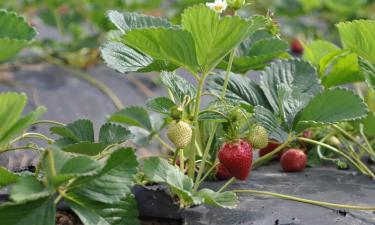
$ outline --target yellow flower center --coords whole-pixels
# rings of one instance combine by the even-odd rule
[[[221,11],[223,7],[222,5],[215,5],[214,8],[216,11]]]

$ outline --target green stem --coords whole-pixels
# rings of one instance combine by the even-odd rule
[[[202,161],[200,165],[199,171],[195,181],[196,181],[194,187],[193,192],[197,191],[198,188],[200,184],[200,182],[199,182],[203,174],[205,168],[205,164],[207,159],[209,155],[209,151],[210,151],[213,140],[216,132],[217,124],[215,124],[213,129],[211,130],[210,135],[203,154]]]
[[[227,181],[218,191],[219,193],[222,192],[236,181],[236,179],[237,178],[233,177]]]
[[[32,125],[45,124],[51,124],[59,126],[66,126],[66,124],[55,121],[49,120],[39,120],[41,121],[37,121],[33,123],[32,124]]]
[[[369,141],[364,132],[364,128],[363,124],[360,124],[360,133],[365,142],[368,147],[368,150],[371,151],[367,153],[370,155],[370,156],[372,160],[374,156],[375,158],[375,154],[374,150],[371,145]]]
[[[262,165],[272,159],[275,155],[281,151],[291,143],[294,139],[294,137],[289,137],[287,141],[281,145],[276,148],[276,149],[269,153],[261,157],[254,161],[253,166],[252,164],[252,169],[254,169]]]
[[[154,137],[158,140],[161,145],[172,152],[175,152],[174,148],[172,147],[168,144],[161,138],[160,137],[160,136],[156,134]]]
[[[179,152],[179,158],[180,162],[179,164],[181,172],[184,173],[184,160],[185,162],[184,157],[184,153],[183,149],[180,149]]]
[[[0,150],[0,153],[3,153],[11,151],[22,150],[28,150],[32,149],[30,150],[42,151],[42,149],[37,148],[30,146],[23,146],[21,147],[12,148],[4,149]]]
[[[215,164],[211,166],[211,167],[205,174],[201,179],[196,181],[196,190],[194,191],[198,191],[197,190],[201,184],[203,182],[204,182],[214,169],[216,169],[216,168],[219,164],[219,162],[216,162]]]
[[[300,137],[298,139],[305,142],[317,145],[319,145],[333,151],[342,156],[352,164],[358,168],[360,171],[361,169],[359,168],[365,169],[363,170],[367,171],[368,175],[374,178],[375,176],[371,170],[365,165],[360,161],[357,163],[347,155],[343,152],[331,146],[321,142],[306,138]]]
[[[370,154],[371,154],[371,151],[368,149],[362,144],[354,137],[346,131],[337,125],[333,125],[334,128],[340,132],[345,136],[351,140],[355,143],[360,147]]]
[[[44,140],[48,142],[49,143],[53,143],[54,141],[54,140],[49,138],[46,136],[42,134],[36,133],[24,133],[24,134],[16,138],[9,143],[9,145],[12,145],[17,142],[27,138],[35,138]]]
[[[55,177],[57,173],[56,172],[55,162],[52,151],[50,150],[49,149],[47,155],[50,167],[50,170],[52,177]]]
[[[196,152],[194,144],[195,144],[195,141],[199,135],[198,136],[199,129],[199,125],[198,118],[200,110],[200,106],[201,96],[203,91],[205,80],[207,76],[207,74],[203,74],[201,78],[198,79],[198,88],[196,97],[195,102],[194,117],[193,121],[194,125],[193,131],[192,142],[191,147],[189,153],[189,159],[188,176],[193,179],[194,178],[195,166],[195,162]]]
[[[234,58],[235,50],[234,48],[230,53],[229,62],[227,67],[226,74],[224,82],[223,87],[220,98],[223,99],[226,93],[229,80],[230,80],[231,70]]]
[[[172,165],[176,165],[177,155],[178,157],[180,149],[176,149],[176,151],[175,151],[173,156]]]
[[[305,203],[324,207],[329,207],[342,209],[363,210],[374,211],[375,207],[367,206],[356,206],[352,205],[338,204],[326,202],[317,201],[286,195],[270,192],[265,191],[249,190],[232,190],[232,192],[239,193],[247,193],[251,194],[264,195],[276,197],[289,200]]]

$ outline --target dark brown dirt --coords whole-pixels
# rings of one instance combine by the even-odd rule
[[[56,225],[83,225],[78,218],[78,217],[71,212],[65,211],[57,211],[56,214],[56,221],[55,219]]]
[[[145,218],[141,219],[141,225],[182,225],[182,221],[177,220],[173,220],[159,219],[154,218],[144,219]]]

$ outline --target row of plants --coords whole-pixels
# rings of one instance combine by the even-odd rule
[[[100,50],[103,58],[108,66],[122,73],[160,72],[161,81],[169,95],[148,100],[146,109],[140,106],[130,106],[113,113],[95,136],[92,121],[81,119],[69,124],[39,119],[46,110],[42,106],[22,117],[27,98],[24,94],[12,93],[0,93],[0,153],[16,150],[33,150],[41,153],[35,173],[26,172],[16,173],[0,167],[0,187],[10,186],[9,202],[0,205],[0,220],[8,225],[25,224],[54,225],[56,208],[63,200],[84,224],[139,224],[137,203],[132,192],[133,185],[165,185],[182,208],[204,204],[233,209],[238,203],[237,193],[268,195],[323,206],[375,211],[375,207],[346,205],[311,200],[257,190],[229,190],[230,185],[237,180],[247,181],[252,170],[268,162],[280,153],[282,167],[287,172],[302,171],[306,165],[317,165],[325,160],[335,162],[341,169],[349,165],[368,177],[374,177],[373,171],[363,159],[364,155],[374,160],[374,109],[375,63],[374,56],[375,22],[367,20],[337,24],[341,36],[342,48],[321,40],[305,45],[303,60],[295,58],[288,54],[288,44],[281,39],[271,18],[266,16],[254,16],[246,19],[235,14],[244,5],[244,1],[217,1],[206,5],[200,4],[187,8],[181,15],[181,24],[176,25],[165,19],[128,12],[108,11],[107,16],[116,28],[110,31]],[[21,39],[25,44],[16,49],[3,60],[15,54],[35,36],[35,30],[26,25],[23,19],[12,13],[2,11],[4,24],[18,24],[2,31],[3,39],[18,43]],[[156,140],[169,151],[168,155],[137,159],[136,150],[128,145],[129,140],[139,146],[147,146],[152,140]],[[48,125],[53,138],[43,134],[25,131],[32,125]],[[201,187],[206,180],[228,180],[218,191]],[[262,70],[259,84],[243,75],[252,70]],[[195,85],[178,75],[178,68],[188,71],[195,80]],[[29,138],[46,140],[46,145],[39,146],[33,142],[21,145],[22,141]],[[354,91],[339,86],[361,82],[369,87],[358,86]],[[253,152],[258,148],[261,157],[253,160]],[[234,15],[221,16],[229,10]],[[208,104],[201,104],[203,98],[207,98]],[[163,139],[165,129],[169,142]],[[10,49],[8,44],[4,49]]]

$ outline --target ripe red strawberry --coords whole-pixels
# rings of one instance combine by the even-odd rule
[[[302,44],[299,39],[295,38],[293,39],[292,40],[290,46],[291,47],[291,51],[294,53],[298,54],[302,54],[304,52],[304,48]]]
[[[306,166],[307,161],[307,157],[305,153],[302,150],[298,149],[290,149],[284,153],[283,154],[280,161],[282,167],[285,172],[299,172],[303,171]]]
[[[227,180],[233,177],[233,175],[221,164],[220,163],[217,167],[216,173],[215,175],[218,180]]]
[[[224,143],[219,152],[219,159],[221,164],[236,178],[240,180],[247,180],[250,174],[252,163],[253,158],[252,151],[252,146],[247,142],[243,140],[240,140],[234,143]]]
[[[279,143],[275,140],[271,139],[268,143],[267,147],[260,149],[258,153],[259,155],[259,157],[261,157],[276,149],[279,145],[280,147],[280,143]]]

